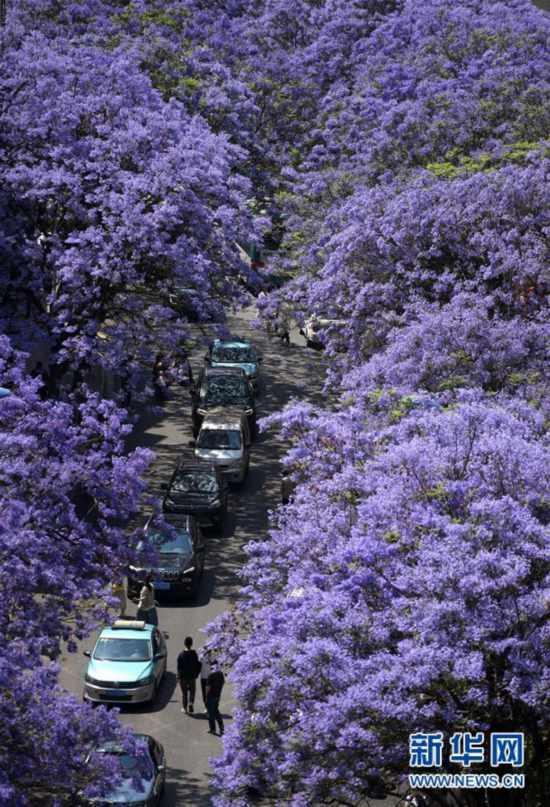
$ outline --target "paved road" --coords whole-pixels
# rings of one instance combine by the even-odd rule
[[[187,634],[194,636],[197,648],[202,644],[201,629],[216,616],[228,608],[238,595],[240,569],[244,559],[243,546],[250,540],[265,533],[269,510],[278,503],[280,481],[278,463],[283,446],[273,431],[260,436],[254,446],[248,481],[241,490],[232,494],[224,536],[209,536],[205,574],[197,603],[161,604],[158,610],[160,627],[168,634],[168,670],[156,704],[151,707],[127,707],[121,714],[121,720],[137,730],[152,734],[166,747],[168,765],[166,791],[162,807],[209,805],[209,758],[219,755],[221,739],[207,734],[206,715],[198,713],[193,718],[181,713],[175,673],[177,655]],[[291,347],[282,346],[279,339],[271,339],[251,326],[252,311],[248,310],[230,321],[232,334],[251,337],[263,353],[264,392],[259,400],[259,414],[263,415],[278,410],[292,397],[311,400],[320,398],[323,370],[323,355],[305,348],[303,338],[293,331]],[[136,442],[155,450],[156,458],[151,474],[151,489],[160,491],[159,485],[167,479],[176,460],[191,438],[189,396],[183,392],[165,404],[163,416],[143,424]],[[80,696],[87,659],[80,653],[64,657],[61,684]],[[230,721],[233,707],[230,688],[226,687],[222,699],[222,714]],[[200,366],[205,351],[201,346],[192,357],[194,371]],[[91,637],[81,648],[91,648],[96,637]]]

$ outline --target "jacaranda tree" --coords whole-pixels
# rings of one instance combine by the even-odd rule
[[[548,612],[547,491],[548,452],[541,441],[542,421],[529,406],[490,404],[472,392],[448,407],[416,406],[386,429],[364,403],[329,416],[297,405],[286,412],[283,433],[296,442],[287,459],[299,484],[294,500],[279,517],[269,538],[250,544],[244,603],[234,624],[222,618],[216,638],[234,664],[234,680],[240,705],[216,769],[222,805],[247,804],[252,793],[274,804],[359,804],[381,779],[389,791],[399,792],[408,766],[408,735],[418,731],[524,731],[528,740],[527,775],[532,803],[542,803],[545,784],[545,733],[547,729]],[[503,793],[465,795],[462,804],[505,804]]]
[[[132,555],[126,525],[137,508],[143,485],[141,478],[148,462],[148,452],[140,450],[126,456],[123,441],[130,428],[124,424],[125,412],[81,388],[77,401],[42,400],[42,381],[28,376],[25,355],[14,351],[5,335],[0,338],[0,379],[11,394],[0,399],[0,511],[0,546],[2,573],[2,600],[0,610],[0,680],[1,741],[0,792],[3,805],[47,804],[51,794],[71,800],[88,782],[83,762],[91,747],[122,733],[117,721],[102,710],[98,713],[67,695],[56,685],[57,669],[55,662],[64,646],[74,650],[76,641],[109,616],[110,582],[122,575]],[[102,782],[102,765],[88,775]]]

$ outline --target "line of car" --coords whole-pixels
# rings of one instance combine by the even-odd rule
[[[153,574],[156,595],[180,598],[198,596],[204,569],[206,549],[205,531],[210,528],[223,532],[227,511],[230,485],[241,485],[247,478],[252,441],[256,433],[256,396],[260,388],[260,369],[261,357],[247,340],[215,340],[211,345],[196,383],[191,391],[194,440],[190,444],[194,451],[194,457],[182,456],[163,488],[161,511],[148,519],[136,549],[143,562],[130,566],[127,576],[128,598],[136,599],[147,574]],[[159,629],[140,620],[121,618],[101,631],[92,651],[85,651],[89,661],[85,676],[83,698],[93,703],[124,705],[152,702],[156,697],[166,671],[168,650],[165,638]],[[112,793],[100,799],[102,805],[121,803],[136,805],[160,805],[164,783],[164,750],[154,738],[142,735],[143,745],[149,750],[148,777],[142,777],[143,792],[135,792],[134,776],[125,777]],[[124,765],[131,767],[126,755]]]

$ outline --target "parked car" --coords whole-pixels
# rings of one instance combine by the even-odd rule
[[[206,415],[201,426],[195,446],[195,457],[218,467],[230,482],[241,483],[245,481],[248,473],[250,458],[251,435],[246,415],[240,410],[227,409],[216,413],[211,412]]]
[[[158,551],[158,564],[153,567],[149,566],[136,567],[130,566],[128,572],[128,595],[132,600],[138,597],[145,578],[148,574],[153,574],[155,591],[168,593],[182,597],[198,595],[204,568],[205,546],[201,530],[193,516],[184,515],[180,516],[170,516],[166,526],[158,526],[151,516],[144,529],[144,540],[137,545],[138,551],[143,549],[146,541]]]
[[[257,392],[260,379],[260,366],[262,358],[258,353],[255,347],[247,340],[221,340],[217,339],[210,345],[209,350],[205,357],[205,361],[213,368],[222,367],[239,367],[243,369],[255,392]]]
[[[322,333],[333,326],[339,326],[343,327],[345,324],[344,320],[320,318],[314,316],[306,319],[303,328],[300,329],[300,333],[305,337],[307,346],[317,349],[323,349],[325,345],[322,335]]]
[[[169,482],[165,487],[166,492],[162,504],[163,512],[167,514],[193,515],[200,525],[212,525],[222,529],[227,511],[228,489],[227,481],[216,465],[194,460],[181,460],[176,467]]]
[[[113,703],[117,704],[150,702],[154,700],[166,670],[167,662],[167,649],[165,640],[158,628],[138,620],[117,619],[113,625],[102,630],[92,652],[84,651],[90,659],[85,676],[84,699],[98,703]]]
[[[166,761],[164,747],[150,735],[138,733],[134,734],[135,750],[132,754],[119,743],[112,742],[94,750],[86,760],[86,767],[91,768],[99,755],[117,756],[122,780],[103,796],[85,800],[84,803],[96,807],[107,807],[107,805],[131,805],[135,807],[157,807],[161,802],[165,786],[166,768]]]
[[[197,437],[203,420],[208,411],[218,407],[236,407],[243,410],[248,419],[251,435],[255,435],[256,427],[256,407],[254,393],[243,369],[239,367],[221,367],[217,368],[204,366],[192,391],[192,408],[193,430],[194,437]]]

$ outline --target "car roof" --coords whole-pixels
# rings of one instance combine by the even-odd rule
[[[184,460],[180,460],[175,470],[176,475],[180,473],[185,473],[200,472],[201,474],[207,472],[214,474],[216,474],[217,466],[211,463],[203,462],[195,460],[182,459]]]
[[[219,411],[215,411],[209,410],[204,417],[201,427],[206,429],[211,428],[240,428],[247,417],[242,410],[236,410],[228,408],[227,410]]]
[[[128,639],[145,638],[151,638],[154,628],[154,626],[145,623],[144,626],[140,628],[126,628],[109,626],[104,628],[101,632],[99,638],[105,638],[109,639],[116,638]]]
[[[108,741],[104,743],[95,750],[99,753],[119,753],[123,751],[127,753],[123,747],[123,745],[120,741],[114,740],[112,741]],[[150,741],[154,741],[154,738],[150,735],[139,732],[132,732],[132,739],[141,745],[147,745],[148,747]]]
[[[213,376],[230,375],[234,375],[246,378],[246,374],[242,367],[238,366],[228,366],[214,367],[208,366],[204,368],[206,377]]]
[[[163,513],[163,518],[165,522],[174,528],[184,529],[191,534],[192,532],[192,524],[194,517],[190,514],[181,514]],[[147,521],[144,528],[144,533],[147,534],[149,530],[162,534],[162,528],[155,524],[154,523],[155,517],[153,514]]]
[[[251,344],[249,340],[239,339],[224,340],[220,339],[216,339],[213,343],[213,347],[226,347],[230,348],[251,347]]]

